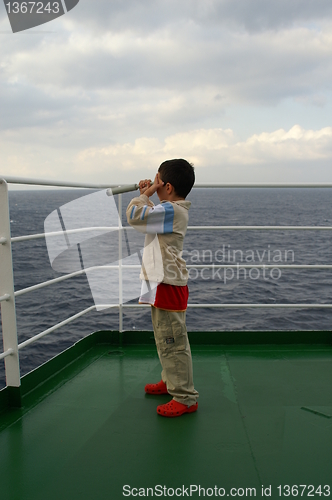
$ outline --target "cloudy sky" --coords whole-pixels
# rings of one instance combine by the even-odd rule
[[[154,174],[159,164],[166,159],[184,157],[195,164],[197,182],[332,182],[332,0],[80,0],[79,4],[66,15],[40,27],[12,35],[4,4],[0,3],[0,173],[5,175],[48,178],[81,182],[130,183]]]

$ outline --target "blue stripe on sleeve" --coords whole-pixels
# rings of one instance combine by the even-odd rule
[[[135,204],[132,208],[130,215],[130,219],[133,219],[136,208]]]
[[[162,204],[165,210],[164,225],[164,233],[172,233],[173,231],[174,212],[174,208],[172,204],[168,202]]]
[[[147,233],[152,234],[162,234],[164,231],[164,223],[165,209],[163,205],[164,204],[159,204],[159,205],[151,207],[151,208],[146,218],[147,225],[146,228]]]
[[[148,207],[147,205],[144,206],[140,219],[141,217],[141,220],[144,220],[145,213]]]

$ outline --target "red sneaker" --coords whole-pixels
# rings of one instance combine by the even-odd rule
[[[178,402],[174,400],[172,400],[168,403],[163,405],[159,405],[157,408],[157,413],[162,416],[167,417],[176,417],[180,416],[185,413],[191,413],[197,411],[198,407],[198,402],[196,402],[196,404],[189,406],[186,405]]]
[[[168,394],[167,387],[165,383],[162,380],[156,384],[147,384],[145,387],[145,392],[148,394],[155,394],[153,395],[160,394]]]

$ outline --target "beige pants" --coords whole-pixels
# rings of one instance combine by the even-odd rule
[[[152,306],[151,310],[154,333],[157,349],[162,368],[162,380],[166,383],[168,391],[175,401],[191,406],[196,403],[198,397],[198,393],[194,388],[192,362],[191,352],[186,327],[185,320],[186,312],[175,312],[159,309]]]

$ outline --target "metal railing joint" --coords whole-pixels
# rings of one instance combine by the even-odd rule
[[[6,293],[8,294],[4,294],[3,296],[0,296],[0,303],[6,301],[8,301],[10,298],[11,297],[10,294]]]
[[[12,355],[14,352],[15,351],[11,348],[8,349],[2,353],[0,355],[0,360],[3,359],[4,359],[8,356]]]

